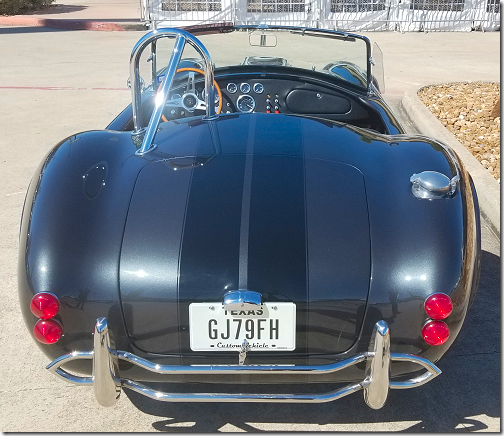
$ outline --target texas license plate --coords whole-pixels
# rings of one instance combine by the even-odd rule
[[[239,351],[244,339],[248,341],[250,347],[249,351],[291,351],[295,349],[296,318],[296,307],[294,303],[280,302],[282,303],[265,303],[256,310],[240,310],[230,311],[223,308],[222,303],[191,303],[189,309],[190,347],[194,351]]]

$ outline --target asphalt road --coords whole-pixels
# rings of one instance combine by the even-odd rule
[[[439,365],[444,374],[422,387],[407,391],[391,391],[387,404],[379,412],[368,409],[359,392],[337,402],[316,405],[228,404],[175,404],[154,402],[134,393],[123,393],[119,402],[111,408],[102,408],[95,403],[92,389],[66,384],[44,369],[48,362],[25,329],[19,308],[16,279],[19,224],[25,192],[35,168],[50,148],[69,135],[84,130],[102,128],[131,100],[126,86],[129,54],[140,34],[133,32],[71,32],[40,28],[0,28],[0,116],[2,156],[0,160],[0,277],[2,302],[0,312],[3,323],[0,335],[2,353],[0,430],[7,432],[140,431],[206,432],[221,431],[413,431],[445,432],[466,431],[500,431],[500,241],[483,222],[483,246],[482,273],[479,294],[457,341]],[[408,83],[429,84],[444,76],[448,80],[499,80],[499,34],[377,34],[367,35],[379,41],[385,56],[389,103],[395,108]],[[462,60],[470,65],[461,68]],[[423,73],[417,68],[423,64]]]

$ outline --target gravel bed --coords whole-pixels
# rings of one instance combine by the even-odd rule
[[[440,121],[476,158],[492,175],[500,184],[500,83],[471,82],[469,83],[456,83],[430,86],[419,89],[418,96],[427,107]]]

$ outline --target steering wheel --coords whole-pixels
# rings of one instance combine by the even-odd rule
[[[165,107],[176,107],[183,108],[189,112],[193,112],[196,110],[206,110],[206,105],[205,101],[198,98],[195,89],[194,73],[205,74],[203,70],[190,67],[181,68],[176,71],[176,74],[185,71],[189,72],[186,92],[180,98],[168,100],[166,103]],[[214,78],[213,84],[218,96],[218,107],[216,107],[216,114],[220,114],[223,102],[221,90]],[[161,118],[165,122],[169,120],[163,114]],[[161,85],[160,83],[158,90],[158,92]]]

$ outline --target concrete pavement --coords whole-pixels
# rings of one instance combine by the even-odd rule
[[[170,431],[174,432],[253,431],[410,431],[418,432],[500,431],[500,243],[484,220],[482,271],[479,293],[456,343],[439,364],[444,373],[431,383],[411,391],[392,391],[388,403],[381,411],[373,411],[366,407],[359,393],[336,402],[318,405],[224,404],[167,404],[155,402],[131,393],[124,393],[116,406],[106,409],[95,404],[91,389],[65,384],[44,369],[48,361],[38,349],[24,327],[17,298],[16,279],[19,222],[27,186],[36,167],[49,149],[66,136],[83,130],[103,128],[131,100],[126,85],[130,50],[141,34],[137,32],[88,32],[68,31],[45,27],[11,27],[0,27],[0,91],[3,153],[0,162],[0,276],[2,301],[0,317],[4,322],[1,336],[2,360],[0,374],[3,384],[0,394],[3,410],[0,420],[0,430],[29,432],[84,431]],[[367,33],[368,37],[378,42],[384,53],[387,89],[385,97],[397,114],[402,118],[401,99],[411,87],[445,82],[471,80],[499,80],[499,33],[433,33],[425,34]],[[403,122],[412,133],[415,127],[405,117]]]

